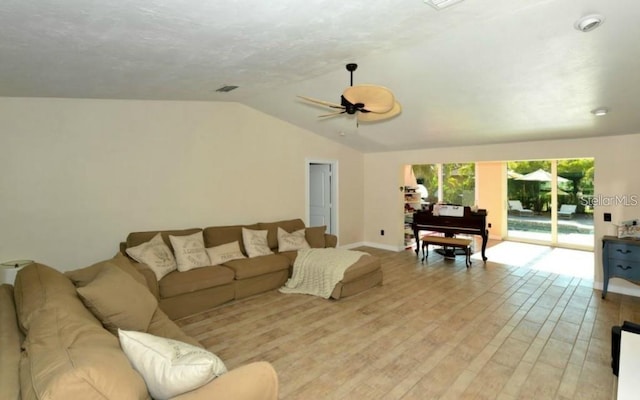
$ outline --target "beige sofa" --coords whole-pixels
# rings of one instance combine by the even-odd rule
[[[99,320],[85,305],[79,295],[82,287],[89,288],[104,271],[120,270],[120,284],[107,288],[107,302],[119,303],[126,294],[121,292],[125,286],[139,291],[141,297],[154,298],[146,291],[144,279],[126,257],[119,256],[80,270],[63,273],[41,264],[32,264],[19,271],[14,285],[0,285],[0,400],[51,399],[114,399],[151,399],[144,380],[121,349],[118,337],[103,327],[104,321]],[[274,369],[267,362],[255,362],[232,370],[199,388],[174,397],[182,400],[211,399],[274,400],[278,398],[278,381]],[[202,347],[196,340],[188,336],[158,307],[156,302],[151,314],[146,332]]]
[[[134,262],[138,271],[143,274],[151,291],[158,299],[161,309],[173,320],[208,309],[235,299],[239,299],[281,287],[290,276],[297,251],[278,252],[277,229],[281,228],[290,233],[305,228],[305,238],[312,248],[336,247],[337,236],[325,233],[325,227],[306,227],[301,218],[267,223],[258,223],[249,225],[219,226],[178,230],[138,232],[130,233],[120,247],[121,253],[126,255],[126,249],[137,246],[152,239],[156,234],[161,233],[164,242],[174,251],[168,236],[183,236],[203,231],[204,244],[207,248],[238,241],[242,252],[247,255],[242,238],[242,228],[257,230],[267,230],[268,245],[274,254],[225,262],[221,265],[198,268],[183,272],[173,271],[158,281],[153,271],[144,264]],[[382,283],[382,273],[380,259],[370,256],[362,256],[360,260],[347,269],[343,279],[336,286],[331,295],[335,299],[353,295]]]

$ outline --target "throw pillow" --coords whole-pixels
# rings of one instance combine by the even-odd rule
[[[305,234],[307,242],[309,243],[310,247],[315,248],[325,248],[326,244],[325,239],[326,226],[318,226],[314,227],[310,227],[306,228]]]
[[[227,261],[238,259],[246,258],[244,254],[240,251],[239,241],[234,242],[208,248],[205,248],[210,260],[211,265],[217,265],[222,264]]]
[[[267,237],[268,233],[268,230],[251,230],[243,227],[242,230],[243,243],[249,257],[250,258],[266,255],[273,254],[271,250],[268,245]]]
[[[305,237],[305,229],[301,229],[292,233],[289,233],[282,228],[278,227],[277,231],[278,243],[278,252],[290,251],[294,251],[311,248]]]
[[[178,236],[169,235],[169,237],[174,250],[177,263],[177,269],[182,272],[201,267],[211,265],[209,258],[205,249],[202,231],[190,235]]]
[[[142,376],[148,388],[149,392],[154,399],[167,399],[192,390],[204,385],[219,376],[227,372],[226,365],[214,354],[201,348],[185,343],[152,335],[146,333],[118,330],[121,347],[133,366]]]
[[[130,275],[139,283],[146,287],[147,283],[143,275],[133,266],[134,261],[121,253],[117,253],[112,259],[105,260],[83,268],[64,272],[65,276],[72,280],[76,287],[81,287],[86,285],[92,281],[102,270],[105,266],[110,265],[117,267]]]
[[[176,269],[176,261],[170,249],[163,241],[160,232],[149,241],[134,247],[127,248],[126,253],[135,260],[140,263],[146,264],[154,273],[158,281],[168,273]]]
[[[104,327],[116,335],[118,328],[130,330],[146,331],[157,308],[157,300],[146,287],[137,282],[127,273],[112,265],[106,265],[93,281],[82,287],[77,288],[77,292],[86,307],[101,321]]]

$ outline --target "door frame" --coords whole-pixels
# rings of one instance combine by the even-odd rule
[[[331,169],[331,177],[332,175],[330,191],[331,189],[331,224],[327,228],[328,233],[339,236],[338,233],[338,220],[339,216],[338,209],[338,173],[338,160],[324,159],[315,159],[307,158],[305,161],[305,222],[308,226],[310,219],[310,164],[320,164],[329,165]]]

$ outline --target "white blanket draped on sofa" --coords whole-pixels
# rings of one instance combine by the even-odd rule
[[[291,293],[317,295],[328,300],[337,283],[343,279],[345,270],[359,260],[362,256],[368,254],[364,252],[331,248],[313,248],[311,249],[299,250],[298,254],[293,266],[292,276],[279,291],[283,293]]]

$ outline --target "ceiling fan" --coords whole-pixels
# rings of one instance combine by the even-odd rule
[[[388,119],[397,116],[401,111],[401,107],[390,90],[384,87],[376,85],[353,85],[353,72],[359,67],[354,63],[348,63],[345,68],[350,72],[351,79],[350,86],[345,89],[342,94],[340,104],[325,101],[303,96],[297,97],[309,102],[322,105],[337,110],[328,114],[320,115],[319,118],[338,116],[336,115],[347,114],[351,115],[355,114],[358,122],[373,122]]]

